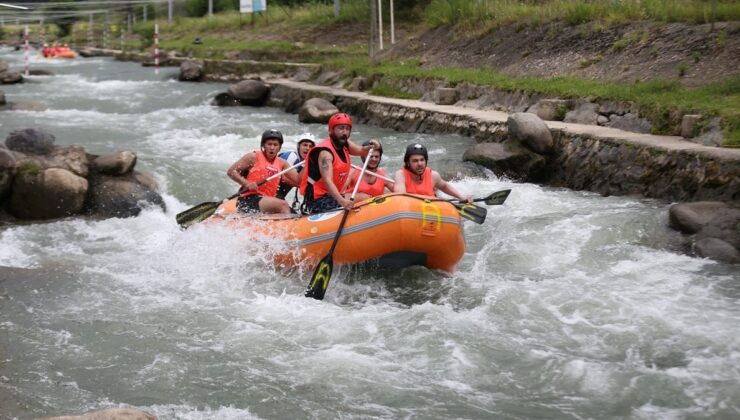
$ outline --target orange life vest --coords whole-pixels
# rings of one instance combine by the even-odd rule
[[[281,171],[279,165],[282,159],[277,156],[273,162],[269,162],[261,151],[254,151],[257,159],[247,175],[245,179],[258,183]],[[239,197],[246,197],[250,195],[259,194],[265,197],[275,197],[280,180],[277,176],[276,178],[259,185],[257,189],[248,191],[240,190]]]
[[[422,180],[421,184],[417,184],[413,182],[411,177],[412,175],[408,169],[404,168],[403,171],[405,183],[406,191],[407,193],[431,196],[435,196],[434,188],[432,182],[431,168],[427,167],[424,172],[422,176]]]
[[[366,194],[371,197],[375,197],[383,194],[385,187],[385,183],[381,178],[376,177],[375,181],[372,185],[366,182],[364,175],[363,178],[360,182],[358,192]],[[373,171],[382,176],[386,176],[385,170],[378,168]],[[350,185],[348,191],[351,193],[354,188],[354,185]]]
[[[302,171],[301,176],[300,191],[302,195],[306,196],[306,188],[311,183],[313,187],[313,200],[317,200],[328,193],[324,180],[320,177],[318,169],[318,155],[322,149],[330,151],[333,155],[333,182],[339,192],[343,188],[351,169],[350,151],[346,148],[342,149],[344,160],[341,159],[330,138],[327,138],[310,150],[307,156],[305,166],[307,170]]]

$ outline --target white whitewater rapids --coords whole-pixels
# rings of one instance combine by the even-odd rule
[[[467,251],[456,273],[450,276],[420,268],[393,271],[364,267],[336,267],[324,302],[302,297],[313,267],[290,269],[272,266],[268,249],[248,233],[198,225],[182,232],[173,216],[197,203],[227,197],[237,189],[224,172],[242,154],[258,147],[260,133],[271,126],[284,132],[288,149],[302,132],[326,136],[326,126],[298,124],[296,116],[267,108],[215,108],[207,104],[226,85],[177,83],[168,79],[166,67],[157,77],[152,69],[98,58],[59,61],[48,67],[58,75],[31,77],[29,83],[1,87],[10,102],[42,102],[46,112],[0,112],[0,137],[25,126],[43,128],[56,136],[58,144],[80,144],[93,154],[132,149],[139,157],[137,168],[155,174],[168,206],[167,213],[152,209],[133,219],[92,220],[81,218],[0,227],[0,418],[22,418],[79,413],[108,407],[135,406],[165,419],[325,418],[736,418],[740,416],[740,273],[737,268],[678,253],[680,235],[666,228],[668,203],[655,200],[614,197],[516,183],[494,177],[456,181],[455,187],[479,198],[499,189],[513,189],[505,205],[490,207],[485,225],[465,224]],[[398,169],[406,144],[417,141],[429,145],[431,166],[445,158],[458,159],[472,140],[455,136],[402,133],[356,124],[352,137],[360,142],[376,136],[384,143],[384,168]],[[22,66],[22,56],[5,48],[0,56],[14,67]]]

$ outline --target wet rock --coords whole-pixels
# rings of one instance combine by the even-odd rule
[[[700,201],[702,202],[680,203],[672,205],[669,210],[669,224],[672,228],[687,234],[693,234],[699,232],[706,223],[719,213],[720,210],[729,208],[724,202],[710,201]]]
[[[305,123],[321,123],[323,124],[328,123],[330,117],[340,111],[335,105],[323,98],[311,98],[303,103],[298,112],[299,121]]]
[[[8,62],[0,61],[0,73],[2,73],[6,72],[9,68],[9,67],[7,63]]]
[[[180,68],[179,81],[199,81],[203,79],[204,73],[204,64],[202,61],[188,60],[181,63]]]
[[[217,106],[221,106],[225,107],[232,106],[241,106],[241,102],[228,93],[218,93],[211,103],[211,104]]]
[[[697,241],[694,245],[694,249],[698,255],[704,258],[708,258],[725,263],[734,264],[740,263],[740,251],[729,243],[717,238],[705,238]]]
[[[442,159],[436,161],[434,165],[436,170],[444,180],[458,180],[466,178],[485,178],[486,174],[484,168],[475,163],[470,161],[462,162],[456,159]]]
[[[740,263],[740,206],[734,203],[708,201],[704,202],[680,203],[672,206],[669,211],[669,223],[672,228],[688,234],[695,234],[693,247],[697,255],[728,263]]]
[[[29,71],[29,75],[38,76],[53,76],[55,75],[52,71],[44,69],[30,69]]]
[[[229,86],[227,93],[239,101],[242,105],[257,106],[262,106],[265,102],[269,94],[269,87],[264,82],[257,80],[245,80]]]
[[[6,103],[5,93],[2,91],[0,91],[0,105],[6,105],[7,101]]]
[[[159,187],[157,182],[153,176],[149,173],[136,171],[132,171],[132,175],[135,181],[149,189],[153,191],[159,191]]]
[[[154,205],[165,211],[165,205],[161,196],[153,190],[137,181],[136,177],[130,173],[125,176],[115,177],[95,174],[90,177],[90,193],[84,211],[89,214],[104,217],[134,217],[139,215],[143,208]]]
[[[0,73],[0,83],[5,84],[14,84],[23,82],[23,77],[20,72],[5,71],[5,72]]]
[[[547,126],[536,114],[520,112],[509,115],[507,122],[509,133],[512,140],[519,141],[535,153],[544,154],[552,153],[554,144],[551,132]]]
[[[32,128],[26,128],[24,129],[17,129],[10,133],[6,139],[5,143],[8,148],[12,150],[26,153],[41,154],[48,154],[52,149],[56,138],[51,134],[40,129]]]
[[[81,415],[58,416],[41,418],[40,420],[156,420],[157,417],[145,411],[133,408],[114,408],[91,412]]]
[[[42,112],[47,110],[47,106],[39,102],[24,102],[18,103],[11,104],[10,109],[14,111],[25,111]]]
[[[12,152],[3,145],[0,145],[0,201],[2,201],[8,192],[16,172],[16,160]]]
[[[89,185],[86,179],[64,169],[56,168],[43,169],[29,165],[20,168],[14,179],[9,204],[9,211],[15,216],[21,219],[51,219],[71,216],[79,213],[83,206]]]
[[[505,176],[524,181],[538,182],[545,176],[546,168],[546,162],[544,157],[531,151],[515,141],[508,140],[501,143],[480,143],[472,146],[463,154],[463,161],[469,161],[483,166],[491,170],[498,176]]]
[[[138,157],[133,152],[127,151],[123,151],[98,157],[93,160],[93,164],[98,173],[109,175],[122,175],[131,171],[135,165]]]

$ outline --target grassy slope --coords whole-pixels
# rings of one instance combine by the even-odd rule
[[[335,19],[331,4],[314,3],[300,8],[271,7],[266,14],[253,20],[233,12],[218,14],[210,18],[179,18],[173,25],[159,24],[162,33],[161,48],[191,52],[196,57],[217,59],[236,51],[247,51],[259,57],[281,57],[285,60],[318,63],[359,75],[393,78],[401,81],[408,78],[427,78],[445,80],[452,84],[463,82],[494,86],[500,89],[533,91],[566,98],[583,97],[637,102],[641,112],[653,121],[656,133],[666,133],[670,128],[670,115],[692,113],[722,116],[727,146],[740,148],[740,77],[734,76],[716,84],[697,88],[686,88],[675,81],[657,80],[649,82],[625,84],[598,82],[569,77],[547,78],[516,78],[493,72],[489,69],[475,69],[448,67],[421,68],[412,56],[403,62],[393,61],[369,63],[366,40],[347,37],[333,44],[304,42],[299,46],[293,41],[305,39],[304,34],[315,34],[327,25],[355,24],[369,15],[366,0],[344,0],[342,15]],[[454,25],[467,34],[482,33],[495,30],[503,25],[537,25],[555,21],[564,21],[573,24],[592,22],[599,25],[611,25],[641,19],[667,23],[676,21],[695,23],[711,21],[740,19],[740,2],[717,0],[627,0],[603,2],[587,2],[579,0],[552,0],[536,3],[505,0],[484,0],[477,2],[466,0],[433,0],[426,9],[408,13],[416,18],[416,26]],[[154,28],[152,22],[138,24],[135,29],[141,40],[152,40]],[[373,93],[388,96],[409,97],[404,93],[385,84],[374,88]],[[151,41],[143,42],[131,39],[127,44],[132,47],[150,47]],[[196,36],[204,40],[202,45],[190,44]]]

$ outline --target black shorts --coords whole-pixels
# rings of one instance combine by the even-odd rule
[[[307,205],[308,211],[310,213],[319,213],[332,211],[341,208],[340,204],[330,195],[328,194],[316,200],[315,200]]]
[[[239,197],[237,201],[237,207],[241,212],[249,213],[260,212],[259,203],[264,196],[257,194],[253,194],[245,197]]]

